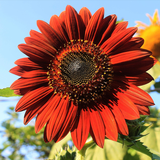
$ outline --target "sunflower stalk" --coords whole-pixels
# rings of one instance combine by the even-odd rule
[[[50,151],[48,159],[52,159],[53,158],[55,153],[54,152],[54,145],[52,145],[51,151]]]
[[[76,156],[75,160],[85,160],[85,155],[87,148],[88,148],[95,144],[95,143],[91,137],[89,138],[88,139],[85,144],[81,150],[76,152]]]

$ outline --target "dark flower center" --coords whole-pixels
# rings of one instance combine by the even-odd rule
[[[75,105],[77,105],[81,103],[86,104],[84,103],[89,103],[96,100],[97,101],[105,94],[107,90],[110,90],[110,85],[112,81],[113,73],[109,58],[101,48],[91,42],[81,40],[75,41],[77,40],[72,40],[59,49],[54,59],[50,61],[47,74],[48,76],[49,86],[53,89],[55,94],[59,94],[63,97],[69,96],[69,99],[72,100]]]
[[[62,76],[67,82],[72,84],[73,85],[80,85],[85,84],[91,80],[94,77],[96,69],[95,66],[96,65],[92,58],[86,53],[81,53],[83,52],[77,53],[78,52],[73,52],[64,57],[61,63],[61,70]]]

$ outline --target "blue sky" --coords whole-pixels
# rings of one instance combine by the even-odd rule
[[[49,22],[51,16],[55,14],[58,15],[63,11],[68,4],[73,6],[78,12],[83,7],[89,8],[92,14],[101,7],[105,7],[105,16],[112,14],[116,14],[118,16],[118,20],[124,19],[124,20],[129,22],[129,27],[137,25],[134,22],[138,20],[148,24],[150,23],[148,17],[146,17],[146,13],[148,13],[152,16],[156,8],[160,11],[160,0],[79,0],[47,0],[0,0],[0,76],[0,88],[9,87],[13,81],[15,81],[18,77],[14,75],[9,73],[10,69],[15,66],[13,62],[20,58],[25,57],[25,55],[18,50],[17,45],[24,42],[24,38],[28,36],[31,29],[38,30],[36,23],[37,20],[43,20]],[[5,98],[0,97],[0,112],[2,116],[0,116],[0,123],[6,118],[4,112],[8,106],[15,105],[15,101],[11,102],[1,102],[1,100]],[[155,101],[156,105],[159,105],[159,94],[153,92],[152,96]]]

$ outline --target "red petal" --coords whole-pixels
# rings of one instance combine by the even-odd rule
[[[115,81],[114,83],[118,82],[116,81],[121,81],[122,83],[122,81],[127,84],[130,83],[137,86],[146,84],[147,83],[148,83],[153,80],[152,75],[151,77],[148,73],[144,72],[144,73],[136,75],[130,76],[128,76],[120,74],[115,74],[114,77],[113,81]]]
[[[126,95],[136,104],[144,106],[147,106],[154,105],[154,103],[150,95],[141,89],[136,86],[132,85],[130,85],[129,89],[124,92],[125,94]]]
[[[67,97],[67,99],[63,98],[62,98],[60,102],[55,109],[46,126],[46,132],[47,140],[50,141],[52,140],[59,131],[62,126],[63,125],[67,125],[64,122],[65,118],[66,118],[69,105],[69,101]]]
[[[69,106],[66,118],[65,119],[64,123],[63,123],[61,128],[54,138],[54,141],[57,142],[61,140],[61,139],[65,137],[72,128],[75,122],[75,119],[77,115],[77,111],[78,107],[73,104],[73,102],[71,102],[71,104]]]
[[[145,72],[146,73],[138,74],[140,75],[130,76],[126,76],[126,77],[128,81],[129,82],[133,84],[134,85],[138,86],[146,84],[153,80],[154,80],[152,76],[149,74]]]
[[[53,91],[48,87],[40,87],[40,88],[33,90],[25,94],[19,101],[16,106],[16,112],[19,112],[24,110],[30,107],[35,106],[41,101],[45,98],[46,98],[46,96],[50,94]]]
[[[13,67],[12,70],[11,68],[9,72],[14,74],[20,76],[24,73],[24,71],[21,67],[17,66]]]
[[[19,50],[23,52],[25,54],[30,57],[30,59],[34,61],[38,61],[43,62],[41,61],[48,62],[54,57],[50,55],[47,51],[42,48],[26,44],[21,44],[19,45],[18,46]]]
[[[75,124],[75,128],[74,126],[71,132],[72,139],[74,143],[74,145],[78,148],[76,149],[81,150],[85,143],[88,137],[89,132],[90,128],[90,124],[89,115],[88,111],[86,110],[81,109],[80,113],[79,114],[79,118],[75,119],[77,120]]]
[[[128,128],[124,117],[122,113],[119,108],[115,105],[114,104],[110,110],[112,111],[112,112],[114,116],[117,123],[117,126],[120,134],[127,135],[129,134]]]
[[[60,35],[61,38],[63,38],[63,41],[68,42],[69,40],[69,38],[65,29],[65,27],[63,23],[62,24],[58,16],[57,15],[53,15],[50,20],[50,26],[56,31],[58,35]]]
[[[96,144],[102,148],[103,148],[104,145],[105,131],[104,125],[101,115],[98,110],[91,110],[89,111],[91,124],[90,133],[93,139],[96,143]]]
[[[100,110],[100,113],[102,117],[105,127],[105,133],[106,137],[112,140],[117,141],[118,135],[117,125],[114,117],[112,113],[108,107],[104,105],[103,106],[102,110]]]
[[[126,21],[122,21],[124,22],[120,22],[117,24],[116,25],[113,32],[112,31],[112,35],[116,34],[116,33],[126,29],[127,28],[128,22]]]
[[[43,34],[38,32],[34,30],[31,30],[30,32],[30,36],[33,38],[43,41],[47,43],[49,43],[49,41],[45,38]]]
[[[46,142],[50,142],[53,138],[55,142],[57,142],[67,135],[71,128],[73,124],[74,120],[76,116],[77,110],[77,106],[74,106],[73,103],[70,103],[68,97],[65,99],[61,100],[61,101],[53,113],[52,116],[49,120],[46,126],[45,130]]]
[[[150,115],[150,111],[148,107],[146,106],[136,105],[138,109],[140,114],[143,115]]]
[[[38,64],[32,61],[28,58],[22,58],[17,60],[16,59],[15,64],[16,64],[25,70],[29,70],[40,69],[43,67]],[[46,65],[45,69],[47,67],[47,63]]]
[[[66,18],[65,23],[68,35],[70,40],[72,40],[83,39],[84,37],[85,26],[82,19],[78,14],[75,9],[71,6],[67,5],[66,10]]]
[[[26,113],[25,111],[24,122],[25,125],[29,123],[29,121],[31,121],[37,114],[43,110],[43,108],[48,104],[47,100],[48,101],[52,100],[50,99],[53,98],[54,94],[53,96],[50,95],[46,96],[46,98],[45,98],[35,105],[34,105],[31,107],[27,108]]]
[[[114,55],[111,55],[110,57],[112,65],[113,64],[123,63],[126,62],[131,63],[130,61],[142,59],[141,58],[149,57],[152,53],[150,51],[143,49],[138,49],[140,50],[136,50],[124,52]]]
[[[34,87],[40,84],[45,84],[46,83],[47,84],[48,83],[48,79],[44,77],[35,77],[37,78],[32,78],[28,79],[24,78],[20,78],[14,82],[12,84],[10,87],[12,90],[16,90],[25,88]]]
[[[89,9],[85,7],[81,8],[81,10],[79,11],[79,15],[80,15],[85,25],[86,26],[87,26],[89,21],[92,16],[92,15]]]
[[[115,52],[111,54],[116,54],[120,52],[129,51],[136,49],[138,49],[143,45],[144,41],[144,39],[140,37],[132,37],[130,40],[123,44],[122,43],[122,47],[121,45],[116,52]]]
[[[23,121],[25,125],[29,123],[38,113],[39,109],[41,106],[40,104],[40,106],[33,109],[34,108],[28,108],[25,113],[24,117],[24,121]]]
[[[139,112],[137,108],[133,102],[130,100],[132,99],[130,99],[122,93],[118,92],[117,94],[117,98],[119,99],[117,103],[118,108],[120,109],[125,119],[132,120],[134,120],[140,118]]]
[[[116,73],[120,73],[120,72],[128,76],[131,76],[144,73],[145,72],[151,68],[154,64],[154,62],[155,62],[153,58],[149,57],[146,58],[141,60],[141,58],[139,61],[135,60],[129,62],[131,63],[125,62],[127,63],[122,63],[115,65],[113,65],[113,69],[115,73],[116,75]]]
[[[34,45],[41,48],[45,49],[47,52],[46,53],[52,57],[54,57],[57,51],[55,48],[54,48],[49,44],[43,41],[35,39],[35,38],[30,37],[26,37],[25,40],[26,43],[30,45]]]
[[[96,39],[99,39],[95,41],[97,42],[99,46],[105,42],[111,35],[114,29],[116,24],[117,16],[113,14],[113,15],[108,16],[104,19],[103,19],[101,24],[98,30],[99,34],[98,32],[97,35]]]
[[[35,128],[35,132],[38,133],[43,127],[51,117],[52,116],[54,111],[57,107],[59,104],[61,100],[61,96],[57,95],[53,96],[55,97],[50,98],[50,100],[43,106],[41,110],[38,114],[36,119]]]
[[[89,21],[87,26],[86,27],[85,33],[84,40],[93,41],[94,41],[98,28],[100,25],[103,19],[104,15],[104,9],[103,7],[99,9],[94,13],[94,14]]]
[[[32,90],[36,89],[37,87],[38,86],[34,86],[32,87],[24,88],[16,90],[14,90],[14,93],[19,95],[23,95]]]
[[[61,21],[61,25],[62,23],[65,28],[65,23],[66,15],[66,11],[65,11],[61,12],[61,14],[59,16],[59,20]]]
[[[25,72],[20,76],[24,78],[29,78],[40,77],[47,78],[47,71],[41,70],[34,70],[26,72]]]
[[[52,45],[54,48],[59,49],[65,42],[63,38],[64,37],[60,37],[62,36],[58,34],[50,25],[43,21],[39,20],[37,21],[37,25],[39,29],[48,40]]]
[[[118,49],[122,44],[123,44],[130,40],[137,30],[137,28],[135,27],[131,27],[129,28],[128,28],[119,32],[118,33],[113,35],[107,40],[102,44],[101,48],[105,50],[104,51],[106,52],[107,55],[109,53],[110,55],[113,51],[114,50]]]

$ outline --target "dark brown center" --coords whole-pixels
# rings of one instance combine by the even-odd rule
[[[67,82],[73,85],[80,85],[85,84],[90,81],[94,77],[96,69],[96,65],[91,56],[90,56],[86,53],[81,53],[73,52],[64,57],[62,61],[61,62],[61,71],[63,79]]]

